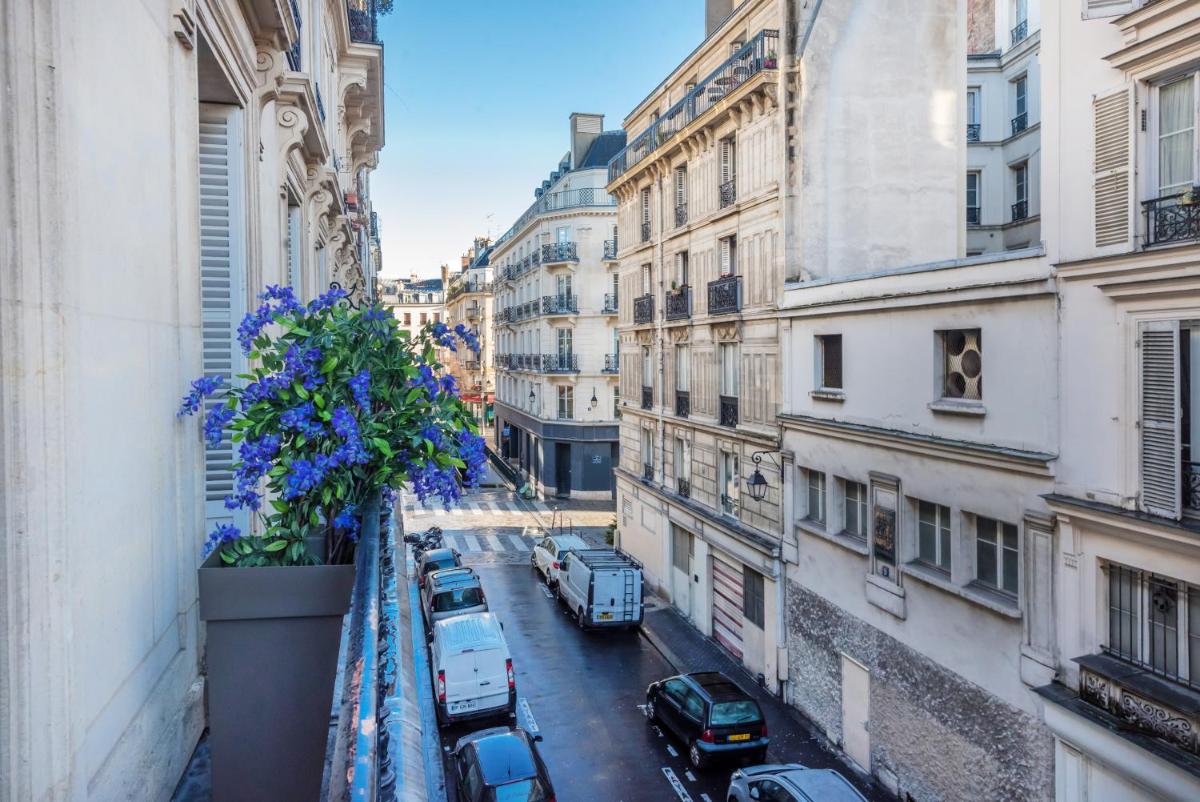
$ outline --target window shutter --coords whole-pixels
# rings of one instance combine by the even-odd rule
[[[1135,3],[1131,0],[1083,0],[1083,19],[1092,19],[1122,15],[1131,12],[1134,8]]]
[[[1096,99],[1093,104],[1094,122],[1094,197],[1095,245],[1099,247],[1129,243],[1132,229],[1130,212],[1131,206],[1130,194],[1132,185],[1130,163],[1132,122],[1131,115],[1130,90],[1124,88],[1116,92]]]
[[[726,276],[731,274],[731,243],[729,238],[719,239],[720,255],[720,275]]]
[[[650,192],[649,188],[644,188],[641,195],[642,215],[642,222],[647,224],[650,220]]]
[[[678,168],[675,173],[676,206],[682,206],[686,201],[686,169]]]
[[[1181,517],[1181,454],[1179,356],[1179,321],[1158,321],[1143,324],[1140,332],[1141,398],[1141,501],[1143,509],[1150,513],[1177,519]]]
[[[296,293],[297,297],[303,297],[299,286],[300,266],[300,244],[301,240],[300,223],[300,208],[296,206],[289,206],[287,224],[287,260],[288,284]]]
[[[733,179],[732,158],[733,156],[732,139],[722,139],[720,142],[720,168],[721,182],[725,183]]]
[[[245,266],[239,227],[242,210],[240,180],[240,158],[241,146],[238,111],[234,106],[201,105],[199,120],[200,251],[203,369],[205,375],[221,375],[230,386],[235,375],[245,372],[245,361],[236,338],[237,327],[245,313]],[[205,447],[205,493],[206,531],[211,531],[219,523],[233,524],[245,532],[249,529],[249,515],[245,510],[231,511],[224,507],[225,496],[234,492],[234,450],[228,433],[218,447]],[[225,393],[220,393],[206,401],[206,410],[225,402]]]

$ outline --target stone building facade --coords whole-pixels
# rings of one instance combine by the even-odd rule
[[[422,279],[413,274],[407,279],[384,279],[379,282],[380,300],[384,307],[389,310],[398,321],[400,329],[409,332],[410,336],[417,336],[427,325],[443,321],[445,313],[445,286],[442,278]]]
[[[520,469],[541,497],[612,499],[614,467],[617,457],[617,349],[615,335],[618,294],[615,279],[615,202],[605,190],[607,160],[625,144],[624,132],[603,131],[603,116],[575,113],[570,120],[570,150],[535,191],[535,201],[495,244],[489,258],[495,277],[496,451]]]
[[[480,346],[478,353],[463,349],[442,352],[442,361],[448,371],[457,381],[463,400],[470,405],[476,419],[481,426],[489,426],[492,419],[495,392],[494,293],[494,271],[490,264],[491,244],[487,238],[476,238],[470,250],[462,258],[461,270],[453,274],[443,265],[443,283],[446,288],[445,321],[451,328],[461,324],[476,333]]]
[[[0,1],[0,83],[7,89],[0,121],[0,211],[5,228],[0,295],[0,401],[4,422],[0,439],[0,799],[168,799],[204,726],[204,644],[197,616],[196,570],[207,531],[230,515],[221,504],[230,480],[231,443],[205,450],[198,420],[173,416],[188,382],[199,375],[244,373],[235,328],[265,284],[290,285],[306,300],[338,282],[359,302],[370,295],[378,248],[372,237],[369,175],[383,144],[382,55],[370,2],[210,0],[163,3],[62,3]]]

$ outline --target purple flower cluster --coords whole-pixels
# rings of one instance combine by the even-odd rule
[[[312,391],[325,382],[318,372],[322,354],[321,350],[315,347],[302,351],[298,346],[292,345],[284,355],[284,368],[279,372],[265,377],[246,386],[241,399],[241,409],[246,410],[263,401],[270,401],[277,397],[280,391],[290,389],[293,383],[299,381],[307,390]]]
[[[428,424],[421,429],[420,435],[433,443],[435,452],[449,453],[456,456],[465,463],[465,481],[468,486],[477,486],[483,477],[486,458],[483,437],[464,431],[453,437],[446,434],[441,428]],[[439,497],[446,508],[461,497],[461,487],[458,468],[451,466],[441,466],[432,461],[422,464],[409,466],[409,478],[415,492],[422,503],[432,497]]]
[[[330,467],[330,457],[318,453],[312,460],[306,459],[298,459],[292,462],[286,480],[283,498],[289,500],[299,497],[310,491],[321,483]]]
[[[466,344],[473,352],[478,353],[480,350],[480,344],[476,332],[466,328],[464,324],[460,323],[455,326],[454,331]]]
[[[422,386],[431,399],[439,392],[440,385],[432,369],[428,365],[422,364],[418,366],[418,376],[410,380],[413,386]]]
[[[342,299],[347,296],[347,292],[341,288],[332,288],[308,304],[308,313],[314,314],[334,306]]]
[[[364,319],[368,321],[383,321],[387,320],[392,316],[385,310],[378,306],[372,306],[363,313]]]
[[[334,520],[334,527],[346,530],[349,537],[352,542],[357,542],[359,531],[361,527],[361,520],[358,514],[358,510],[357,505],[351,504],[342,509]]]
[[[468,487],[478,487],[485,475],[486,455],[484,438],[478,435],[464,430],[458,437],[459,445],[459,457],[466,463],[465,482]]]
[[[239,450],[240,461],[235,470],[237,481],[237,492],[226,496],[224,504],[228,509],[246,508],[257,511],[261,505],[261,498],[256,489],[258,483],[271,467],[274,459],[279,453],[282,437],[276,434],[270,434],[256,440],[244,439]]]
[[[236,414],[236,410],[225,404],[221,404],[210,409],[206,415],[203,426],[205,437],[209,447],[215,448],[220,445],[225,428]]]
[[[315,419],[317,414],[314,402],[308,401],[286,411],[280,416],[280,424],[283,429],[296,431],[307,438],[315,438],[323,435],[324,429],[320,422]]]
[[[177,417],[194,414],[200,410],[204,398],[212,394],[222,386],[224,379],[220,374],[215,376],[204,376],[191,383],[192,390],[182,399],[181,405],[177,413]]]
[[[360,434],[357,421],[348,406],[342,405],[333,412],[331,422],[334,433],[343,440],[330,455],[318,454],[311,459],[298,459],[292,462],[285,481],[284,499],[289,500],[305,494],[320,485],[329,471],[341,467],[367,463],[371,459]]]
[[[249,354],[253,348],[254,340],[268,324],[272,323],[277,316],[304,310],[303,306],[296,300],[292,288],[271,285],[258,297],[263,303],[253,313],[247,313],[238,328],[238,340],[244,354]]]
[[[456,336],[460,339],[473,351],[478,353],[480,349],[478,338],[476,334],[461,323],[457,324],[452,331],[445,323],[438,322],[433,324],[431,332],[437,344],[448,349],[453,352],[457,351],[455,340]]]
[[[345,441],[334,450],[333,459],[337,465],[365,464],[370,458],[365,448],[360,435],[357,421],[348,407],[344,405],[338,407],[333,413],[331,422],[335,433]]]
[[[218,524],[217,528],[209,535],[204,546],[203,553],[203,557],[208,557],[212,552],[215,549],[240,538],[241,534],[240,530],[235,526],[228,524]]]
[[[458,394],[457,382],[454,376],[450,374],[445,374],[440,381],[440,385],[442,392],[448,395],[457,396]]]
[[[370,371],[365,369],[350,379],[348,383],[355,400],[360,409],[367,411],[370,409],[371,403],[369,391],[370,379]]]

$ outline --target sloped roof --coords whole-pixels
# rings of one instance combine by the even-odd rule
[[[625,147],[627,136],[624,130],[602,132],[592,143],[578,169],[583,169],[601,167],[607,167],[608,163],[616,153]]]

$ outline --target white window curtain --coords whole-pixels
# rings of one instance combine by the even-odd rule
[[[721,343],[720,348],[721,373],[720,380],[720,394],[730,397],[737,397],[739,392],[739,347],[737,343]]]
[[[687,346],[676,346],[675,351],[675,382],[677,391],[681,391],[685,392],[689,390],[689,354]]]
[[[1159,181],[1160,195],[1169,195],[1180,191],[1191,185],[1195,176],[1195,112],[1194,75],[1163,86],[1159,89]]]

